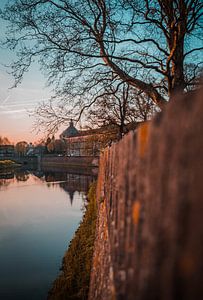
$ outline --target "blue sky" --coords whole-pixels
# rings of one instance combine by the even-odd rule
[[[16,88],[10,89],[13,83],[13,79],[11,75],[8,74],[9,69],[4,66],[5,64],[9,64],[15,59],[15,54],[7,49],[0,48],[0,136],[6,136],[13,142],[21,140],[25,140],[28,142],[38,140],[42,135],[36,135],[36,132],[32,132],[33,119],[29,117],[28,111],[31,110],[41,101],[49,98],[51,94],[50,89],[45,87],[46,85],[46,80],[39,70],[39,65],[36,63],[33,64],[29,72],[25,76],[23,82]],[[0,19],[0,37],[1,41],[5,37],[6,27],[6,23]],[[0,0],[0,8],[2,9],[8,1],[6,0]]]
[[[32,132],[33,120],[29,115],[28,111],[32,110],[36,107],[38,103],[47,99],[51,96],[50,88],[45,88],[46,84],[46,80],[39,70],[39,66],[37,63],[33,63],[29,72],[25,74],[23,81],[16,89],[8,89],[13,85],[13,80],[12,76],[8,74],[8,70],[4,65],[12,62],[15,58],[15,53],[3,48],[0,45],[0,136],[6,136],[13,142],[21,140],[26,140],[27,142],[39,140],[43,136],[43,134],[36,136],[36,132]],[[198,47],[202,46],[202,41],[199,37],[195,38],[193,35],[188,42],[187,40],[186,46],[189,50],[191,44]],[[5,39],[6,27],[6,23],[0,19],[0,40]],[[201,61],[201,53],[194,52],[191,56],[188,57],[188,62]],[[9,0],[0,0],[0,8],[2,9]]]

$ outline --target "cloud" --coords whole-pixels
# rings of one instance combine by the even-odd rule
[[[21,102],[23,103],[14,104],[4,105],[0,105],[0,109],[9,109],[13,107],[19,107],[24,106],[22,107],[29,106],[34,106],[37,104],[33,103],[27,103]]]
[[[22,113],[27,112],[27,109],[19,109],[15,110],[4,110],[0,111],[0,114],[11,114]]]
[[[2,100],[1,105],[3,105],[9,100],[10,96],[9,94],[5,99]]]

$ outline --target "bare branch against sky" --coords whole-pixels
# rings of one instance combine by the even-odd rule
[[[149,98],[162,109],[172,95],[178,91],[182,92],[197,83],[196,79],[201,69],[201,57],[199,53],[202,49],[201,33],[202,29],[201,24],[203,5],[201,0],[168,1],[110,0],[95,1],[83,0],[79,1],[63,0],[17,0],[11,2],[0,15],[10,26],[5,45],[16,52],[17,58],[12,64],[12,73],[15,79],[15,85],[19,84],[23,77],[34,61],[38,61],[47,78],[50,85],[55,87],[55,93],[60,104],[77,111],[84,106],[88,107],[98,99],[103,92],[103,87],[113,86],[118,80],[126,83],[135,89],[145,94],[147,100]]]

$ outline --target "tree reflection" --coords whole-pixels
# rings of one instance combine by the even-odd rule
[[[1,170],[0,173],[0,190],[4,188],[4,189],[8,187],[14,180],[14,172],[11,170]]]
[[[75,192],[86,194],[88,190],[90,184],[96,179],[95,175],[77,174],[69,173],[66,171],[57,170],[53,171],[51,169],[47,170],[41,170],[12,169],[14,170],[5,171],[4,173],[0,173],[0,189],[8,187],[10,183],[15,181],[26,182],[30,177],[30,175],[34,175],[33,177],[35,181],[39,180],[40,181],[46,183],[48,188],[53,188],[57,186],[64,190],[68,194],[71,206],[74,200]]]
[[[0,179],[0,190],[3,188],[7,188],[11,182],[10,180],[4,179]]]
[[[22,171],[15,174],[15,176],[17,181],[24,181],[24,182],[28,180],[29,178],[29,173],[26,172],[28,171]]]

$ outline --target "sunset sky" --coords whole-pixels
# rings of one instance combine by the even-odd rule
[[[51,88],[46,87],[46,80],[40,71],[40,67],[37,62],[33,63],[28,73],[25,74],[23,81],[17,88],[10,89],[15,80],[8,74],[9,68],[4,65],[8,65],[13,61],[15,61],[15,53],[3,48],[0,43],[0,136],[8,138],[11,142],[15,143],[19,141],[35,142],[41,138],[46,136],[46,132],[37,135],[33,128],[34,119],[29,116],[29,114],[40,102],[48,100],[51,96]],[[192,35],[185,44],[188,49],[192,46],[197,48],[202,46],[202,41],[199,36]],[[202,60],[200,52],[194,52],[184,60],[191,64],[194,60],[197,63]],[[6,22],[0,19],[0,41],[4,41],[6,34]],[[9,0],[0,0],[0,8],[1,10]],[[64,130],[65,126],[63,126],[64,128],[60,128],[59,133]]]
[[[27,142],[39,140],[44,134],[40,134],[36,135],[36,132],[32,132],[33,120],[29,115],[28,111],[32,110],[40,101],[47,99],[51,95],[50,88],[45,88],[46,80],[39,70],[39,65],[36,63],[32,66],[30,70],[25,76],[21,85],[14,89],[10,89],[13,83],[13,79],[11,75],[8,74],[9,69],[4,66],[6,64],[10,64],[16,55],[7,49],[3,49],[0,45],[0,136],[4,136],[8,137],[10,141],[15,143],[20,140],[26,140]],[[6,24],[0,18],[0,39],[5,38]],[[0,8],[3,8],[7,0],[0,0]]]

